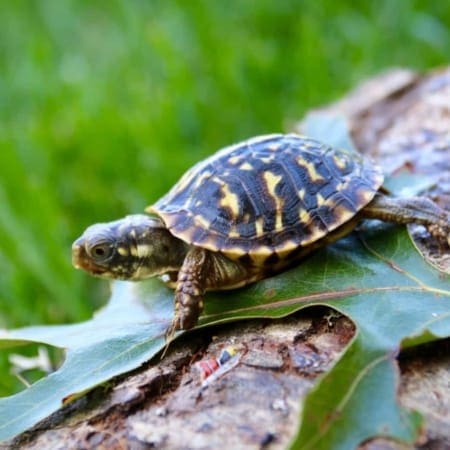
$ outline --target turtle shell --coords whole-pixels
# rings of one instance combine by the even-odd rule
[[[381,170],[370,161],[355,153],[336,149],[310,138],[294,134],[274,134],[256,137],[221,150],[188,170],[169,192],[146,211],[159,216],[173,235],[188,243],[214,251],[219,251],[235,259],[247,254],[255,261],[263,261],[275,252],[280,259],[299,247],[305,247],[324,237],[354,217],[357,212],[372,200],[384,180]]]

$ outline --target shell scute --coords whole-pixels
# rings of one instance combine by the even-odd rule
[[[223,252],[233,258],[249,257],[257,264],[275,254],[278,259],[283,258],[297,247],[311,244],[348,221],[374,197],[383,181],[381,170],[369,161],[358,155],[329,147],[316,140],[294,134],[286,135],[277,134],[257,137],[223,149],[191,168],[169,192],[147,211],[159,215],[173,234],[186,242],[204,247],[210,250]]]

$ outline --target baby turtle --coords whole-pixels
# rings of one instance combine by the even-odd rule
[[[294,134],[275,134],[256,137],[223,149],[190,169],[167,194],[145,211],[152,215],[132,215],[117,221],[92,225],[73,244],[73,264],[96,276],[129,280],[138,280],[162,275],[168,285],[175,290],[175,315],[171,329],[189,329],[195,325],[202,310],[205,292],[211,290],[234,289],[275,274],[293,265],[313,250],[330,243],[349,233],[361,219],[374,218],[403,224],[413,222],[426,225],[430,233],[446,243],[449,239],[450,215],[425,197],[395,198],[385,194],[382,188],[383,176],[381,169],[369,160],[357,154],[333,148],[314,139]]]

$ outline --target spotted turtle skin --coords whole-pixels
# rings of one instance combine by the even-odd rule
[[[382,170],[369,160],[355,153],[331,147],[311,138],[294,134],[274,134],[257,137],[223,149],[190,169],[173,188],[147,211],[160,217],[173,235],[190,244],[225,254],[230,259],[245,259],[257,267],[288,257],[300,247],[306,247],[323,238],[351,219],[373,199],[383,182]]]

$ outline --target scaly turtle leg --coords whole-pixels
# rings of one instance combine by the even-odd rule
[[[262,277],[262,273],[256,277],[251,273],[251,269],[236,261],[232,261],[225,256],[216,252],[212,253],[205,249],[197,247],[191,247],[188,251],[181,267],[178,273],[177,283],[175,291],[175,316],[166,336],[169,337],[177,330],[182,329],[189,329],[195,326],[199,316],[203,309],[203,298],[207,289],[235,288],[242,286]]]
[[[188,252],[178,273],[176,289],[175,290],[175,314],[171,324],[165,333],[166,345],[162,356],[164,356],[173,337],[177,330],[188,329],[194,327],[203,308],[203,298],[206,288],[205,286],[206,274],[208,267],[207,261],[209,256],[207,250],[197,247],[192,247]]]
[[[206,276],[209,269],[209,251],[198,247],[192,247],[188,252],[185,258],[182,266],[178,274],[177,286],[175,292],[175,316],[172,325],[172,329],[190,329],[195,325],[200,314],[203,309],[203,298],[206,288]]]
[[[438,239],[446,242],[450,244],[450,214],[442,209],[432,201],[425,197],[396,198],[378,194],[361,212],[362,217],[373,218],[402,224],[415,223],[426,226],[430,233]]]

